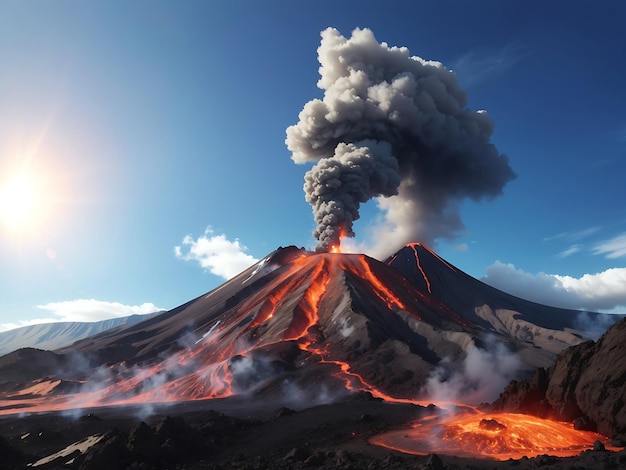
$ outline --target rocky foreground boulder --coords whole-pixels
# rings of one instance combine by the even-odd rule
[[[512,381],[493,405],[496,410],[523,412],[575,422],[576,427],[595,431],[617,440],[626,441],[626,318],[611,327],[597,342],[588,341],[567,349],[558,356],[554,365],[548,369],[539,368],[530,381]]]

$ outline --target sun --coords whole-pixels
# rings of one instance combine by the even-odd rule
[[[21,229],[25,228],[34,221],[38,203],[37,189],[34,181],[32,177],[26,173],[16,173],[0,184],[0,215],[3,225],[11,229]]]

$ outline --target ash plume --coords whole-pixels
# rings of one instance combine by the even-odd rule
[[[467,110],[466,94],[459,86],[455,74],[440,63],[412,56],[406,47],[390,47],[385,43],[378,43],[370,29],[355,29],[348,40],[332,27],[322,31],[318,57],[321,66],[318,87],[324,90],[324,97],[307,102],[299,115],[299,122],[287,129],[286,143],[295,163],[315,162],[314,166],[306,173],[304,189],[307,201],[311,204],[317,226],[314,233],[321,251],[338,245],[341,235],[354,237],[353,222],[359,218],[359,205],[377,196],[386,221],[377,235],[381,244],[386,246],[418,240],[429,243],[440,237],[450,238],[463,227],[458,211],[458,202],[464,198],[480,199],[499,195],[506,183],[515,177],[506,158],[489,142],[494,126],[486,112]]]

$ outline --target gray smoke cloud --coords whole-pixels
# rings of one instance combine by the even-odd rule
[[[355,29],[348,40],[333,27],[321,32],[321,44],[318,50],[320,79],[317,86],[325,91],[323,98],[307,102],[299,115],[299,122],[287,129],[286,143],[295,163],[316,163],[305,175],[305,199],[311,204],[317,226],[314,232],[320,250],[326,250],[338,244],[340,235],[354,237],[353,222],[359,218],[360,205],[375,197],[384,215],[384,227],[377,235],[380,244],[392,250],[400,243],[415,241],[431,243],[438,237],[452,238],[463,226],[458,211],[458,202],[464,198],[480,199],[499,195],[506,183],[515,177],[506,158],[489,142],[494,126],[486,112],[468,110],[466,94],[459,86],[455,74],[440,63],[412,56],[406,47],[390,47],[385,43],[378,43],[370,29]]]

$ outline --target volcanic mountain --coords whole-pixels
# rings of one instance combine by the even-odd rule
[[[422,290],[426,291],[476,326],[523,343],[530,344],[542,350],[558,353],[564,348],[580,342],[580,337],[599,337],[618,317],[553,307],[540,304],[516,297],[481,282],[448,263],[426,247],[420,244],[409,244],[387,259],[386,264],[395,268]],[[546,358],[546,365],[552,364],[554,357],[550,356]]]
[[[578,313],[527,302],[491,288],[456,269],[421,244],[406,245],[384,263],[361,254],[313,253],[294,247],[280,248],[216,289],[177,308],[137,324],[97,335],[53,352],[23,349],[0,358],[0,412],[11,413],[21,410],[56,410],[131,403],[172,402],[218,398],[251,393],[300,406],[329,401],[358,390],[391,401],[429,397],[437,383],[454,383],[467,398],[484,384],[467,370],[480,362],[489,367],[490,375],[501,374],[504,381],[530,374],[538,367],[549,365],[560,350],[581,342],[585,332],[574,330]]]

